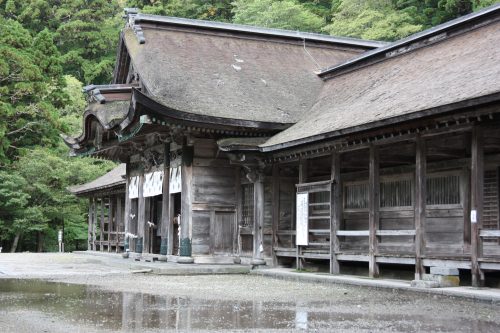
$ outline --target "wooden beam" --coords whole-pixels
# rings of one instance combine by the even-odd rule
[[[336,236],[340,236],[359,237],[370,237],[370,230],[337,230],[336,234],[338,235]]]
[[[484,285],[484,275],[480,269],[478,259],[482,257],[482,242],[479,233],[482,226],[483,200],[484,165],[484,157],[482,140],[483,138],[482,128],[477,125],[473,127],[472,133],[471,156],[471,240],[471,264],[472,284],[475,288]]]
[[[369,276],[373,278],[379,276],[379,268],[376,260],[376,256],[378,253],[378,240],[375,232],[379,229],[379,190],[380,186],[379,181],[379,157],[378,146],[372,145],[371,144],[369,152],[369,193]]]
[[[416,143],[416,156],[415,179],[415,210],[414,214],[415,236],[415,279],[418,280],[422,279],[425,272],[425,268],[422,259],[424,255],[425,243],[426,195],[426,175],[427,171],[426,152],[426,144],[425,139],[420,136],[417,136]]]
[[[331,156],[331,181],[332,179],[330,195],[330,274],[339,274],[340,271],[339,264],[336,253],[339,251],[339,241],[337,236],[337,232],[342,218],[342,208],[341,187],[340,168],[341,170],[340,159],[340,154],[334,151]]]

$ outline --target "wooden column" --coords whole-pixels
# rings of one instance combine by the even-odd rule
[[[103,251],[104,235],[104,212],[105,206],[104,201],[104,197],[101,197],[100,200],[100,251]]]
[[[193,197],[192,188],[193,168],[191,164],[187,165],[183,159],[183,164],[181,168],[182,189],[181,192],[181,210],[180,233],[180,257],[178,258],[178,262],[183,263],[193,263],[192,252],[191,234],[192,232],[192,209],[191,211]]]
[[[304,183],[307,181],[307,159],[304,159],[300,158],[299,163],[299,184]],[[302,269],[302,260],[300,256],[302,254],[300,245],[296,245],[296,267],[298,270]]]
[[[241,174],[241,170],[239,166],[235,166],[234,172],[235,174],[234,180],[235,178],[236,208],[236,217],[234,233],[233,244],[234,254],[238,257],[235,261],[235,263],[242,261],[239,257],[241,254],[241,250],[240,227],[240,223],[242,220],[242,199]]]
[[[342,214],[341,188],[340,169],[340,154],[333,152],[332,154],[331,179],[332,181],[330,195],[330,274],[339,274],[339,264],[336,253],[339,251],[339,244],[337,235],[337,231],[341,222]]]
[[[254,223],[253,252],[252,265],[264,265],[265,261],[262,259],[260,250],[263,245],[263,237],[264,215],[264,175],[258,172],[257,180],[254,183]]]
[[[115,232],[115,236],[116,244],[115,252],[119,252],[120,242],[123,223],[123,215],[122,198],[121,194],[115,196],[116,204],[115,226],[116,226]]]
[[[92,231],[93,225],[92,227],[93,221],[93,201],[92,197],[89,197],[89,201],[88,218],[88,243],[87,250],[91,250],[92,248]]]
[[[93,251],[96,251],[97,249],[96,239],[98,218],[98,200],[95,196],[93,199],[93,228],[92,232],[93,238],[92,236],[93,242]]]
[[[138,187],[138,209],[137,214],[138,218],[137,223],[137,236],[135,250],[140,256],[144,251],[144,240],[146,224],[146,210],[145,203],[146,205],[145,199],[143,193],[144,175],[142,172],[139,176]]]
[[[160,254],[164,256],[168,254],[169,243],[171,238],[169,234],[173,232],[172,221],[170,217],[170,194],[169,190],[170,172],[170,143],[164,143],[164,155],[163,174],[162,197],[162,205],[161,228],[161,233],[160,231],[161,239]]]
[[[273,209],[272,214],[272,250],[271,250],[273,262],[273,267],[278,265],[277,257],[274,249],[278,247],[278,238],[277,233],[279,225],[280,200],[280,183],[279,166],[277,163],[273,165],[272,176],[272,205]]]
[[[110,196],[109,198],[108,196],[108,222],[107,239],[108,243],[107,247],[107,251],[110,252],[112,241],[111,243],[112,238],[113,224],[113,212],[114,206],[113,201],[114,197]]]
[[[145,220],[144,227],[144,234],[143,249],[143,253],[151,253],[151,241],[152,241],[151,237],[152,231],[150,226],[148,222],[154,222],[151,219],[152,205],[152,201],[153,201],[152,197],[145,197],[144,200],[145,204],[144,205],[144,217],[145,215],[144,222]]]
[[[415,178],[415,200],[414,215],[415,237],[415,279],[418,280],[422,279],[425,273],[425,269],[423,265],[423,258],[425,247],[425,230],[426,208],[426,144],[424,139],[419,134],[416,139],[416,155]]]
[[[130,164],[127,160],[126,166],[126,170],[125,199],[124,217],[123,221],[124,225],[124,251],[130,250],[130,239],[128,236],[129,231],[130,233],[131,227],[130,229],[131,217],[131,201],[129,193],[130,177]]]
[[[371,145],[369,151],[369,228],[369,277],[378,277],[379,273],[379,268],[376,260],[376,256],[378,252],[378,240],[375,232],[379,229],[379,190],[380,186],[379,181],[379,155],[378,146]]]
[[[479,266],[479,260],[482,256],[482,243],[479,235],[482,225],[483,203],[484,164],[483,141],[482,128],[477,125],[473,127],[472,136],[471,159],[471,236],[471,264],[472,284],[475,288],[484,285],[484,275]]]

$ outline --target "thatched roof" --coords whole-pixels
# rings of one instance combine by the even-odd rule
[[[478,24],[466,32],[452,36],[446,35],[440,40],[436,40],[424,47],[413,49],[409,46],[400,53],[387,55],[384,60],[379,60],[337,75],[326,81],[316,101],[306,116],[296,124],[273,137],[260,147],[265,151],[307,143],[322,139],[337,137],[357,131],[420,117],[422,112],[436,109],[443,106],[454,104],[500,93],[500,23],[497,18],[484,25]],[[500,6],[496,6],[496,16],[500,16]]]
[[[135,25],[140,24],[141,39],[136,38],[137,26],[128,26],[123,33],[123,38],[134,68],[138,72],[146,95],[171,109],[201,115],[254,121],[290,124],[297,122],[312,106],[324,82],[314,72],[328,65],[342,62],[362,52],[384,44],[375,42],[337,38],[328,36],[200,21],[145,15],[138,15],[135,19]]]
[[[67,189],[71,192],[76,195],[83,196],[90,194],[90,193],[106,189],[117,188],[123,187],[124,191],[126,182],[125,178],[126,172],[126,164],[122,163],[104,175],[90,182],[80,185],[73,186]]]

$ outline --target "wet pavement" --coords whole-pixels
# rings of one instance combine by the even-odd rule
[[[254,276],[214,276],[213,280],[220,286],[211,288],[208,277],[174,277],[134,275],[127,278],[142,285],[151,278],[150,285],[163,284],[158,294],[139,292],[142,288],[131,289],[133,282],[127,286],[129,291],[110,291],[110,287],[116,279],[116,285],[123,284],[123,278],[110,276],[105,278],[109,284],[105,283],[100,286],[26,279],[0,279],[0,332],[96,332],[127,331],[145,332],[174,331],[186,332],[195,331],[281,331],[285,332],[296,331],[327,332],[331,331],[374,332],[500,332],[500,306],[452,298],[392,292],[385,290],[372,290],[368,288],[323,286],[314,284],[280,281]],[[279,287],[281,283],[281,290],[244,292],[231,293],[230,285],[236,288],[254,290],[259,287]]]

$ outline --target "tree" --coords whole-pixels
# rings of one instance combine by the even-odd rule
[[[238,0],[232,3],[234,7],[233,11],[234,15],[233,22],[272,28],[318,32],[324,24],[324,19],[313,13],[307,9],[301,4],[294,0],[284,0],[280,1],[264,0]]]
[[[74,240],[87,238],[85,214],[87,210],[85,201],[77,198],[67,190],[68,186],[84,183],[110,170],[115,165],[110,162],[86,158],[73,159],[67,156],[67,150],[62,144],[55,149],[43,148],[37,148],[27,151],[5,171],[0,172],[0,212],[0,228],[3,240],[8,239],[14,239],[11,248],[15,252],[18,240],[21,248],[26,250],[45,249],[43,234],[50,234],[55,235],[55,231],[64,227],[65,239],[69,249],[74,246]],[[53,236],[52,247],[56,246]],[[38,243],[36,248],[32,248],[34,243]]]
[[[402,38],[422,30],[424,26],[417,21],[407,11],[395,9],[390,1],[380,1],[356,0],[354,1],[338,1],[335,5],[336,12],[333,14],[331,24],[327,25],[323,30],[333,35],[354,37],[366,39],[381,40],[394,40]]]
[[[53,34],[46,29],[42,30],[33,38],[28,30],[24,29],[18,22],[0,17],[0,80],[1,84],[0,89],[0,166],[11,163],[18,155],[21,150],[42,144],[49,145],[55,145],[59,140],[58,134],[62,127],[57,115],[57,110],[66,102],[66,96],[63,91],[65,83],[62,74],[60,55],[53,41]]]
[[[2,4],[0,0],[0,15],[13,19],[20,23],[29,31],[34,34],[46,29],[55,34],[54,38],[57,43],[57,47],[62,55],[61,59],[65,74],[71,74],[86,83],[105,83],[110,82],[114,65],[114,60],[119,28],[122,24],[120,17],[121,9],[116,0],[109,1],[105,0],[96,0],[90,1],[82,0],[9,0]]]

